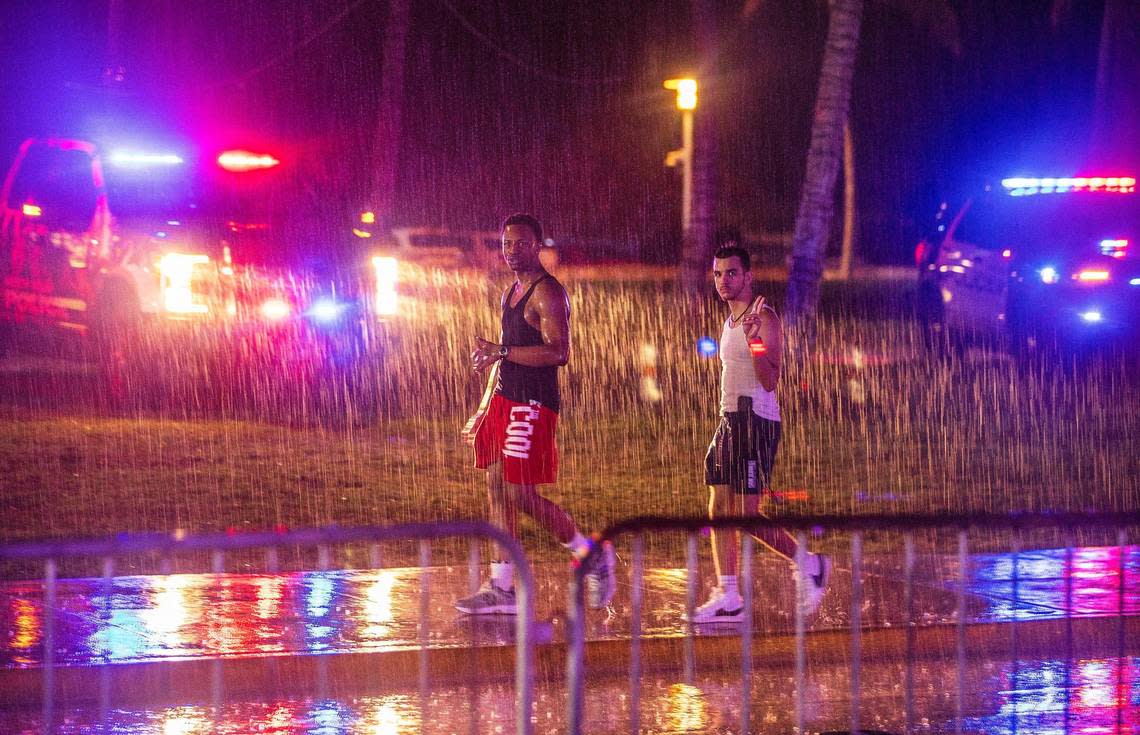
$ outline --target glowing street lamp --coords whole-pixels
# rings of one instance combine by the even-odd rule
[[[682,166],[682,237],[687,239],[691,227],[692,215],[692,186],[693,114],[697,104],[697,80],[689,78],[678,78],[664,81],[664,87],[677,92],[676,106],[682,113],[682,147],[667,154],[665,164],[670,167]]]
[[[697,80],[686,78],[680,79],[672,79],[664,81],[664,88],[677,91],[677,98],[676,103],[679,110],[695,110],[697,103]]]

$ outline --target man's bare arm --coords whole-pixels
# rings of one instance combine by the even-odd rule
[[[757,328],[762,348],[752,350],[754,372],[763,388],[769,391],[774,391],[780,375],[780,364],[782,352],[782,337],[780,319],[772,312],[762,308],[758,314],[749,314],[741,320],[747,334]]]
[[[569,315],[570,311],[568,297],[563,287],[546,280],[537,287],[528,305],[532,314],[538,318],[537,328],[542,335],[542,345],[511,347],[507,360],[528,367],[564,366],[568,363],[570,348]]]

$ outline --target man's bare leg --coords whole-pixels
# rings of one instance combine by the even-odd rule
[[[579,531],[573,519],[561,506],[540,494],[535,485],[510,483],[504,480],[497,464],[495,474],[488,473],[488,492],[491,520],[517,539],[518,514],[522,512],[534,519],[537,524],[566,546],[577,560],[586,557],[594,543]],[[600,553],[593,555],[586,573],[587,600],[592,608],[602,607],[610,603],[616,587],[615,574],[616,559],[612,544],[605,542]],[[496,584],[505,589],[507,584],[512,584],[513,570],[508,562],[492,562],[492,578]]]
[[[487,471],[488,486],[489,516],[491,522],[504,530],[513,537],[517,538],[518,515],[520,511],[531,517],[544,529],[556,537],[560,543],[569,544],[577,532],[576,524],[567,512],[555,503],[539,494],[535,485],[522,485],[504,481],[500,464],[494,464]]]
[[[817,608],[823,596],[830,572],[831,562],[825,555],[808,552],[806,548],[800,551],[796,537],[785,529],[774,527],[765,527],[751,534],[761,544],[794,565],[804,584],[803,611],[805,615],[812,614]],[[765,507],[770,501],[767,492],[764,496]],[[767,517],[766,513],[756,511],[761,515]]]
[[[737,569],[739,561],[741,533],[738,529],[720,530],[712,529],[711,534],[713,557],[718,581],[705,602],[696,608],[691,619],[696,623],[735,622],[745,613],[737,582]],[[733,493],[727,485],[708,486],[710,492],[708,510],[710,519],[742,516],[756,513],[757,497]]]
[[[752,534],[754,539],[767,548],[782,557],[790,561],[794,561],[796,557],[797,547],[796,537],[785,529],[774,527],[761,528]],[[767,513],[759,509],[760,504],[766,509],[770,502],[768,494],[764,493],[764,499],[762,504],[757,503],[758,507],[753,509],[753,514],[761,515],[767,518]]]
[[[569,514],[557,504],[538,493],[535,485],[515,485],[507,482],[507,493],[512,495],[511,502],[520,511],[534,519],[536,523],[553,536],[562,544],[569,544],[578,532],[577,526]]]
[[[510,502],[512,495],[507,492],[500,462],[489,466],[486,471],[487,476],[488,520],[494,525],[500,528],[513,538],[517,538],[518,509],[516,505]]]
[[[474,615],[493,614],[517,614],[514,590],[513,563],[502,559],[502,551],[494,544],[490,544],[492,553],[490,564],[490,580],[471,595],[457,600],[455,605],[461,612]],[[513,502],[514,493],[510,492],[503,478],[501,464],[497,463],[487,467],[488,520],[517,540],[518,510],[517,503]]]
[[[535,485],[525,485],[508,482],[503,478],[501,464],[497,463],[487,469],[489,512],[489,521],[506,532],[513,538],[518,539],[518,519],[520,511],[531,517],[545,530],[550,533],[562,544],[568,546],[573,553],[582,553],[588,546],[588,540],[579,532],[575,523],[569,514],[557,504],[539,494]],[[506,568],[499,567],[496,583],[502,586]],[[494,569],[491,576],[497,576]]]
[[[735,569],[737,554],[735,547],[738,542],[738,534],[731,531],[719,531],[712,528],[711,533],[714,567],[717,577],[723,576],[727,569]],[[731,511],[731,495],[728,487],[723,485],[709,486],[708,517],[713,519],[730,515]]]

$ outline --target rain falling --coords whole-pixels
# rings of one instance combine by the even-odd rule
[[[970,0],[911,4],[872,0],[532,4],[515,0],[204,0],[69,0],[1,10],[0,133],[0,690],[0,732],[696,732],[1130,732],[1140,726],[1137,667],[1140,385],[1136,347],[1140,270],[1137,8],[1119,0],[1034,7]],[[524,516],[515,535],[461,431],[488,389],[477,337],[491,362],[556,372],[557,480],[533,491],[565,510],[572,533],[530,511],[524,482],[505,476]],[[714,472],[718,422],[729,428],[730,331],[743,322],[751,357],[748,389],[777,408],[778,443],[758,491],[762,520],[741,518],[750,494],[733,489],[727,520],[709,499]],[[511,343],[507,312],[548,272],[567,317],[542,292],[521,308],[535,340]],[[509,608],[480,616],[457,602],[499,584],[494,565],[508,560]],[[504,221],[520,212],[538,218],[517,260]],[[699,611],[720,594],[748,605],[708,628]],[[715,545],[748,530],[736,570]],[[527,357],[557,350],[565,317],[569,360]],[[739,292],[723,285],[731,265],[747,275]],[[499,375],[496,399],[517,379]]]

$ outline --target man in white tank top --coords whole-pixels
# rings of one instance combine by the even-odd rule
[[[761,296],[753,297],[749,253],[739,246],[721,247],[713,257],[713,273],[716,290],[730,310],[722,331],[719,352],[722,368],[720,404],[721,420],[705,458],[705,479],[710,489],[709,518],[760,514],[760,501],[770,495],[769,484],[781,433],[780,412],[776,393],[783,345],[780,318]],[[699,623],[740,621],[746,613],[737,580],[740,540],[740,532],[713,532],[713,552],[718,581],[708,600],[694,611],[693,622]],[[823,597],[831,567],[830,559],[822,555],[805,553],[798,564],[796,539],[784,529],[764,529],[755,535],[757,540],[792,563],[803,581],[803,614],[812,615]]]

